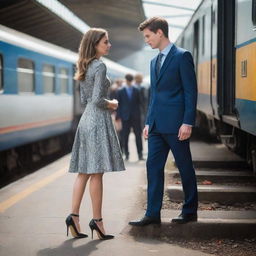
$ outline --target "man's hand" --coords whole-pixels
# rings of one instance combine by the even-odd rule
[[[192,126],[186,125],[187,124],[182,124],[179,130],[178,137],[180,141],[186,140],[186,139],[190,138],[192,131]]]
[[[148,133],[149,125],[146,125],[143,130],[143,135],[144,139],[148,139]]]

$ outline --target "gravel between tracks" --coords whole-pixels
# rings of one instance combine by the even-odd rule
[[[205,241],[193,240],[188,241],[186,240],[175,240],[171,239],[168,237],[162,237],[161,240],[171,244],[175,244],[185,248],[191,248],[189,249],[199,250],[203,252],[219,256],[225,256],[223,255],[232,256],[255,256],[256,248],[256,238],[250,239],[238,240],[222,239],[224,240],[213,239]]]

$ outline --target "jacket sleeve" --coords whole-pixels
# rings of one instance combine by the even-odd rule
[[[197,84],[196,77],[194,69],[194,65],[192,56],[190,52],[186,51],[181,57],[180,67],[179,68],[182,82],[182,86],[184,91],[185,109],[184,117],[183,120],[183,124],[195,125],[196,112],[197,98]]]
[[[107,108],[108,102],[106,98],[105,98],[107,94],[107,87],[105,86],[106,72],[106,67],[104,63],[100,63],[96,68],[94,83],[94,86],[92,98],[92,102],[98,107],[104,109],[109,109]]]

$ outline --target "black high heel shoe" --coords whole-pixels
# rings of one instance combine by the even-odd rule
[[[96,222],[98,222],[102,221],[102,218],[98,219],[92,219],[89,224],[90,230],[91,228],[92,240],[93,238],[93,231],[95,230],[97,232],[99,239],[104,240],[114,239],[113,238],[115,237],[112,235],[107,235],[103,234],[101,230],[99,228]]]
[[[72,217],[72,216],[79,217],[79,215],[75,214],[71,213],[73,214],[70,214],[66,219],[67,231],[67,235],[68,237],[69,228],[74,238],[84,238],[88,237],[88,235],[81,233],[77,230],[75,223]]]

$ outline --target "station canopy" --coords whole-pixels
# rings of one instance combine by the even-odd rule
[[[155,16],[160,16],[166,19],[169,25],[169,39],[174,43],[180,34],[184,29],[188,23],[195,11],[198,7],[202,0],[146,0],[142,0],[144,12],[147,18]]]
[[[88,27],[101,27],[107,29],[109,32],[112,48],[109,58],[115,61],[117,61],[142,48],[144,44],[143,39],[137,28],[138,24],[145,19],[144,11],[141,0],[71,0],[5,0],[0,0],[0,24],[49,42],[58,45],[76,52],[78,48],[81,37]],[[79,18],[81,23],[85,22],[84,26],[75,26],[75,23],[79,22]],[[75,20],[72,20],[72,15]]]

